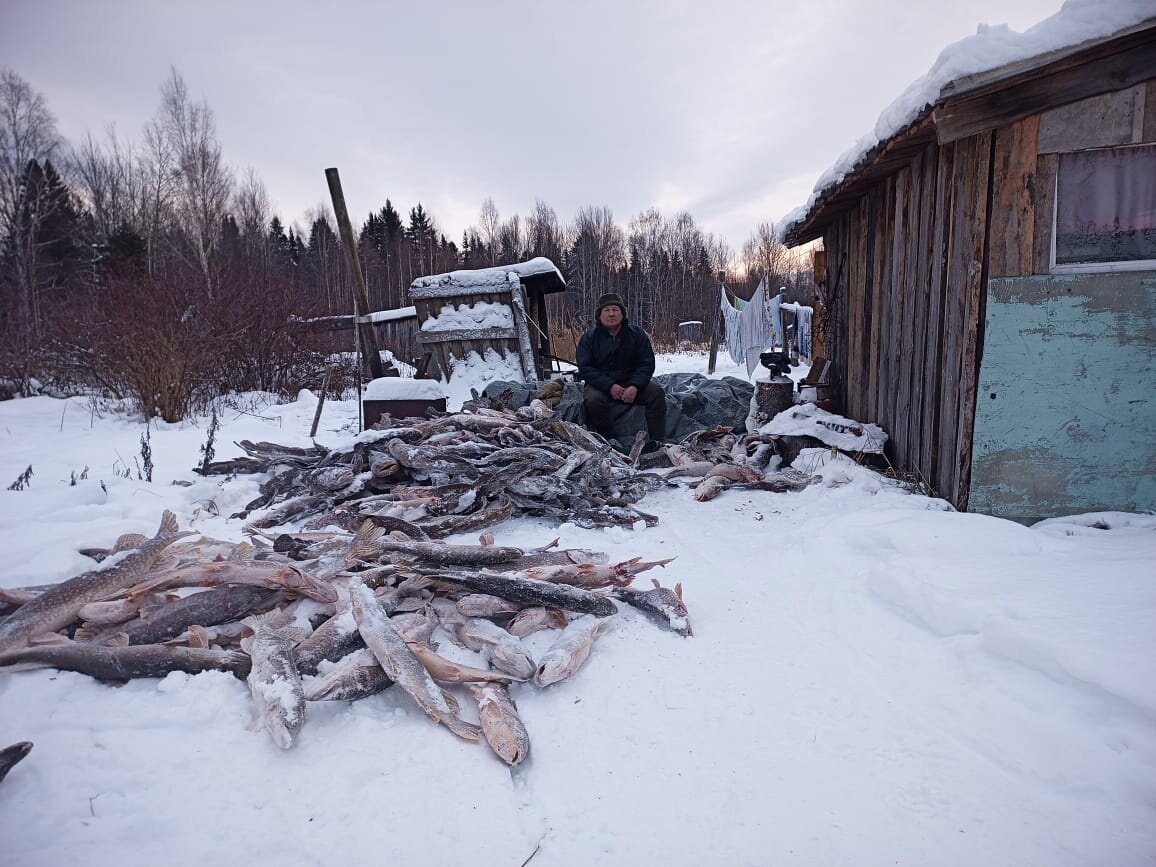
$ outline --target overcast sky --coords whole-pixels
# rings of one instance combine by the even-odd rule
[[[669,216],[682,209],[738,250],[758,222],[776,221],[806,200],[819,175],[874,125],[879,112],[928,69],[944,46],[973,33],[980,22],[1024,29],[1058,10],[1061,0],[615,0],[594,2],[534,0],[367,2],[95,0],[0,0],[0,60],[44,94],[64,136],[74,143],[114,122],[119,134],[140,140],[142,127],[155,113],[171,65],[184,77],[191,97],[213,108],[225,159],[239,172],[252,165],[264,181],[276,210],[290,226],[328,198],[323,169],[338,166],[355,228],[388,197],[404,215],[420,200],[452,241],[476,221],[484,197],[492,196],[503,218],[529,212],[539,197],[567,224],[582,205],[608,205],[621,225],[651,205]]]

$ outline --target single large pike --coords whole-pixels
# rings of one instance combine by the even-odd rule
[[[615,614],[617,610],[612,601],[605,596],[576,587],[523,578],[513,578],[485,571],[475,572],[440,570],[420,570],[436,582],[449,584],[476,592],[485,593],[528,605],[550,607],[607,617]]]
[[[176,540],[192,534],[192,531],[180,532],[174,513],[165,510],[156,536],[127,553],[113,565],[87,572],[52,587],[35,599],[24,605],[9,617],[0,622],[0,654],[25,646],[37,635],[54,632],[66,626],[76,619],[82,606],[106,597],[135,583],[146,574],[166,547]]]
[[[439,655],[427,645],[414,642],[407,642],[410,649],[435,680],[448,683],[508,683],[513,680],[526,679],[507,674],[474,667],[454,662]]]
[[[294,662],[291,642],[275,628],[278,611],[262,615],[253,615],[244,621],[255,633],[242,641],[242,649],[252,658],[252,666],[247,681],[263,724],[277,746],[285,750],[292,746],[305,718],[305,700],[302,680]]]
[[[193,673],[209,670],[228,671],[239,677],[249,674],[250,658],[244,653],[212,649],[160,645],[106,646],[72,641],[62,636],[54,636],[45,641],[18,648],[0,655],[0,669],[18,670],[43,666],[82,673],[101,680],[122,681],[138,678],[163,677],[174,671]]]
[[[528,579],[591,589],[596,589],[610,586],[623,587],[629,585],[637,574],[657,566],[665,566],[676,558],[669,558],[656,561],[643,561],[641,557],[636,557],[630,560],[611,565],[586,563],[555,564],[533,567],[516,571],[505,571],[501,573],[507,577]]]
[[[460,719],[446,700],[443,693],[392,623],[374,593],[364,586],[352,587],[351,596],[354,616],[364,640],[389,677],[406,691],[432,719],[445,725],[456,735],[470,741],[477,741],[480,731],[478,727]]]
[[[176,601],[164,604],[143,617],[113,625],[93,635],[89,640],[99,643],[106,643],[122,634],[130,645],[161,643],[180,634],[193,625],[208,627],[235,620],[279,596],[279,591],[251,585],[225,585],[189,595]]]
[[[228,584],[252,584],[271,589],[286,590],[301,594],[319,602],[332,603],[336,601],[336,592],[330,584],[293,564],[269,560],[239,559],[216,562],[193,562],[167,570],[146,582],[131,588],[132,595],[151,593],[178,587],[214,586]]]
[[[499,564],[519,560],[524,554],[524,550],[515,547],[468,545],[453,545],[444,543],[404,540],[391,537],[378,538],[374,543],[381,551],[402,553],[439,566],[470,566]]]

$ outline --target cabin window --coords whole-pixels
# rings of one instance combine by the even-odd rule
[[[1060,155],[1057,178],[1052,262],[1054,271],[1092,271],[1138,269],[1156,269],[1156,144],[1064,153]]]

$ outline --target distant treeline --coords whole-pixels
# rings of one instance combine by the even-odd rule
[[[27,393],[45,381],[59,388],[92,387],[137,399],[143,412],[174,420],[224,390],[285,390],[314,384],[325,353],[353,340],[291,329],[286,324],[298,318],[350,313],[352,305],[347,261],[328,208],[320,207],[289,228],[273,213],[264,184],[251,168],[239,176],[225,164],[210,106],[191,100],[182,77],[174,70],[161,87],[160,107],[138,141],[121,138],[111,126],[102,139],[88,135],[79,143],[64,142],[43,96],[15,72],[0,69],[0,391]],[[625,298],[630,316],[664,342],[674,341],[678,321],[711,317],[718,297],[717,271],[728,270],[728,287],[747,298],[764,273],[776,285],[797,286],[809,270],[779,244],[770,225],[758,225],[738,255],[684,212],[668,218],[651,208],[620,227],[606,206],[584,207],[565,225],[548,204],[538,201],[530,215],[502,217],[491,198],[481,204],[478,221],[457,239],[448,239],[420,202],[404,211],[388,200],[354,228],[373,310],[407,306],[407,288],[415,277],[463,268],[482,268],[545,255],[560,266],[570,290],[551,297],[552,321],[562,328],[585,326],[598,295],[614,290]],[[385,343],[401,357],[412,357],[412,336],[395,327]]]

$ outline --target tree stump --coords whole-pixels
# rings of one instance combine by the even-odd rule
[[[747,422],[747,430],[752,431],[764,425],[781,412],[794,404],[794,384],[790,379],[757,382],[751,401],[751,407]]]

